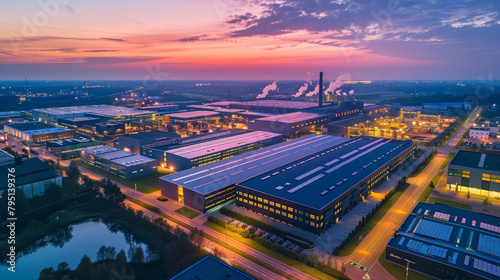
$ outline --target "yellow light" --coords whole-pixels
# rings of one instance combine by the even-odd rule
[[[172,166],[168,169],[172,171],[174,170]]]

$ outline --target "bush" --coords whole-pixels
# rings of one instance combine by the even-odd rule
[[[209,216],[207,219],[207,220],[216,224],[222,227],[226,227],[226,221],[219,218],[213,216]]]
[[[165,197],[161,196],[157,197],[157,200],[164,202],[168,201],[169,199]]]

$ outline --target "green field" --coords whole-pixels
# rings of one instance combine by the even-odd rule
[[[382,254],[379,257],[379,261],[385,269],[397,279],[406,279],[406,268],[393,263],[389,262],[385,259],[386,251],[385,249]],[[434,280],[436,279],[412,270],[410,269],[408,272],[408,277],[407,279],[430,280]]]
[[[174,211],[177,213],[186,217],[190,219],[192,219],[201,214],[184,206],[183,207],[176,210]]]
[[[426,202],[430,203],[434,203],[434,202],[443,204],[451,206],[468,210],[472,210],[472,207],[469,205],[463,203],[447,200],[442,199],[433,197],[429,197],[428,201]]]
[[[442,164],[441,163],[440,170],[444,170],[444,169],[449,163],[453,157],[456,153],[449,153],[448,155]]]
[[[88,170],[127,186],[134,189],[136,184],[138,190],[144,193],[151,193],[159,190],[159,177],[174,173],[166,169],[159,169],[159,172],[154,173],[132,179],[126,179],[113,174],[107,172],[103,170],[77,159],[77,164],[82,167]]]

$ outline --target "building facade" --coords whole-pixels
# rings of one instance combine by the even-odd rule
[[[27,143],[32,145],[43,144],[47,142],[52,141],[64,139],[73,138],[75,134],[74,130],[70,130],[65,128],[57,127],[52,125],[39,122],[27,122],[23,123],[16,123],[6,124],[4,127],[4,131],[9,134]]]

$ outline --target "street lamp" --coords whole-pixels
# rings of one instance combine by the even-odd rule
[[[406,271],[406,280],[408,280],[408,273],[409,267],[409,263],[415,264],[416,263],[407,259],[404,260],[407,262]]]

